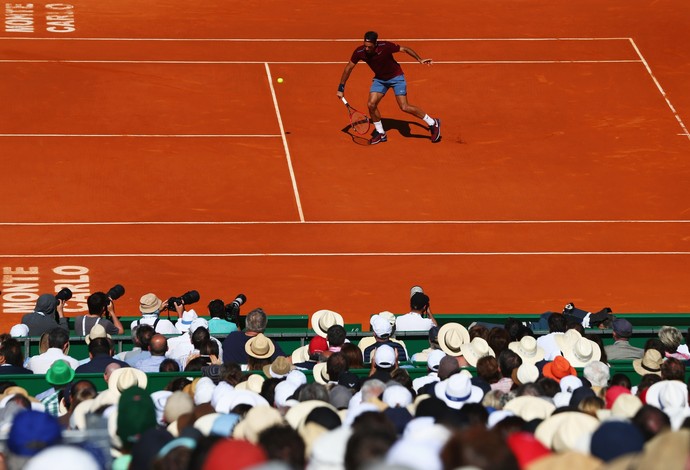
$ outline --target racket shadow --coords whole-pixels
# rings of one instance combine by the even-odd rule
[[[358,145],[368,146],[371,142],[371,137],[358,134],[353,131],[352,127],[349,124],[340,131],[350,136],[353,142]]]

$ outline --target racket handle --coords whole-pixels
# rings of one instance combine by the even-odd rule
[[[347,106],[349,106],[349,104],[345,98],[344,96],[339,99]]]

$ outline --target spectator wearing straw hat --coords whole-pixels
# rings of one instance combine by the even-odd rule
[[[244,331],[236,331],[228,334],[223,342],[223,363],[230,362],[240,364],[247,364],[249,360],[249,356],[245,347],[250,340],[260,334],[263,334],[266,329],[268,320],[265,312],[260,307],[248,312],[245,322],[246,327]],[[270,341],[274,349],[270,359],[273,360],[279,356],[286,356],[279,344]]]
[[[622,318],[618,318],[613,321],[612,327],[614,343],[604,347],[608,360],[631,360],[643,358],[644,350],[630,345],[629,340],[633,333],[633,325],[627,320]]]
[[[276,352],[276,345],[267,337],[263,333],[259,333],[248,340],[245,344],[245,351],[248,358],[247,363],[247,370],[253,371],[254,370],[263,370],[264,366],[272,364],[272,358]]]
[[[326,339],[328,330],[331,326],[337,325],[344,326],[344,319],[339,313],[329,310],[319,310],[312,315],[311,320],[312,328],[317,335]]]
[[[153,293],[144,294],[140,299],[140,304],[139,309],[142,316],[140,320],[136,320],[132,322],[131,327],[133,330],[137,325],[146,324],[153,326],[156,333],[174,335],[179,335],[180,333],[171,320],[159,318],[160,312],[164,302]]]

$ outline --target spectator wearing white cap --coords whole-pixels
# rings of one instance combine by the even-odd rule
[[[383,345],[387,345],[396,350],[397,352],[397,360],[401,362],[408,360],[408,355],[404,343],[392,340],[391,336],[393,332],[393,327],[387,319],[380,315],[373,315],[371,318],[370,323],[374,334],[375,342],[364,349],[363,354],[364,362],[367,363],[371,362],[371,355],[374,350]]]
[[[428,384],[437,382],[441,379],[438,378],[438,371],[440,364],[442,358],[446,356],[445,352],[437,349],[428,354],[427,365],[428,374],[424,376],[413,379],[412,386],[415,392],[417,392],[423,387]]]
[[[427,332],[434,326],[438,326],[430,308],[430,300],[428,296],[422,292],[416,292],[411,296],[410,303],[411,312],[396,318],[396,331],[423,331]]]
[[[140,320],[136,320],[131,323],[131,328],[133,329],[140,324],[147,324],[152,326],[157,333],[171,335],[179,335],[180,333],[171,320],[159,318],[160,313],[164,302],[152,293],[144,294],[140,299],[140,304],[139,309],[142,316]],[[180,317],[184,309],[184,305],[175,304],[175,309]]]

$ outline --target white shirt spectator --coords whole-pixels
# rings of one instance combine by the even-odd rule
[[[410,312],[410,313],[397,317],[395,325],[398,332],[403,331],[423,331],[428,332],[434,325],[433,321],[429,318],[425,318],[417,312]]]
[[[36,374],[45,374],[51,366],[56,360],[63,359],[75,370],[79,365],[79,361],[69,356],[64,354],[62,350],[58,348],[49,348],[45,353],[31,357],[28,362],[27,368],[31,370]]]
[[[152,326],[156,324],[155,328],[155,332],[166,335],[179,335],[180,333],[173,323],[169,320],[161,318],[156,314],[142,314],[142,319],[133,321],[130,328],[133,328],[141,323],[142,324],[147,324]],[[157,318],[158,322],[156,323]]]
[[[537,346],[538,346],[544,349],[545,355],[544,360],[549,361],[553,361],[555,357],[561,355],[561,351],[559,346],[556,341],[555,336],[565,334],[562,332],[555,332],[542,336],[537,339]]]

